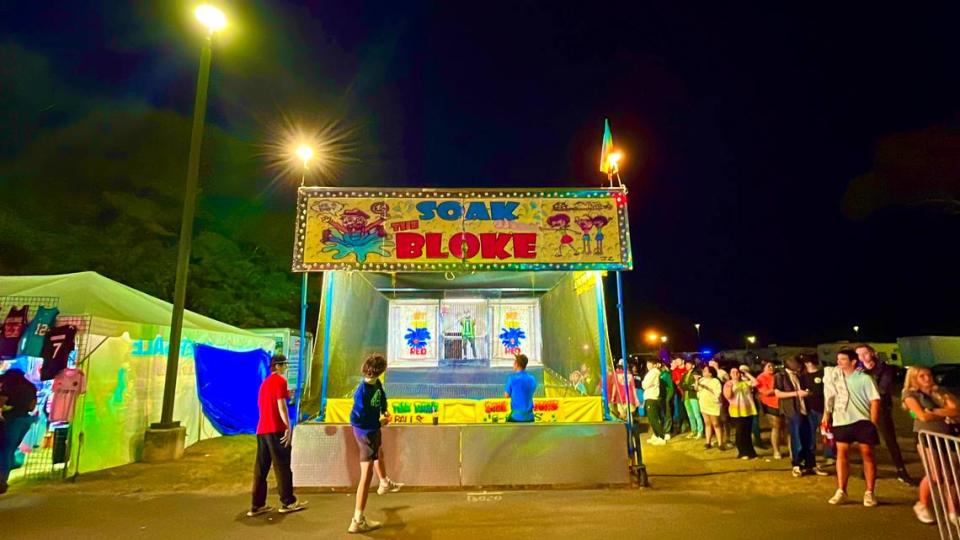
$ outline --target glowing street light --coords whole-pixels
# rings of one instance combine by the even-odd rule
[[[314,154],[312,147],[306,144],[302,144],[297,147],[294,153],[301,160],[303,167],[301,177],[301,186],[305,185],[305,175],[308,168],[310,160],[313,158]]]
[[[209,4],[205,4],[197,7],[194,11],[194,15],[203,25],[207,27],[208,31],[212,34],[221,30],[227,26],[227,20],[225,14],[219,9]]]
[[[668,336],[664,335],[659,337],[661,338],[660,339],[661,343],[666,343],[668,340]]]
[[[296,155],[300,158],[303,163],[304,168],[307,168],[310,160],[314,154],[313,149],[309,146],[305,144],[301,144],[296,150]]]
[[[656,344],[660,340],[660,336],[657,332],[653,331],[648,331],[645,335],[645,340],[650,344]]]
[[[757,340],[756,336],[751,335],[746,337],[746,341],[751,344],[755,344]]]
[[[226,18],[222,11],[210,5],[201,5],[195,9],[194,15],[208,30],[201,51],[191,135],[191,139],[179,241],[173,306],[171,316],[169,349],[168,351],[160,423],[151,424],[150,428],[159,430],[179,428],[179,422],[173,420],[179,359],[190,255],[192,245],[193,225],[198,187],[199,167],[208,91],[213,39],[215,33],[225,27],[227,23]]]
[[[854,325],[856,326],[853,326],[853,331],[854,329],[855,335],[857,335],[858,337],[860,328],[858,325]]]
[[[696,323],[693,325],[696,331],[697,335],[697,340],[698,348],[699,350],[701,339],[701,333],[700,329],[701,325],[700,323]]]

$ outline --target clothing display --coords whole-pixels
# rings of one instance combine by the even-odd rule
[[[18,309],[15,305],[10,310],[4,321],[2,332],[0,332],[0,358],[12,358],[16,356],[19,345],[20,339],[28,322],[29,308],[27,304]]]
[[[53,379],[60,371],[67,367],[68,360],[75,347],[77,328],[72,325],[54,327],[50,329],[47,335],[47,339],[43,347],[41,354],[44,360],[41,370],[41,380],[47,380]]]
[[[63,370],[54,377],[52,390],[53,394],[50,406],[49,422],[68,422],[72,420],[74,405],[78,395],[86,391],[86,378],[83,371],[75,368],[68,368]]]
[[[36,314],[24,330],[19,343],[18,354],[35,357],[40,357],[47,333],[54,323],[60,310],[56,308],[39,307]]]

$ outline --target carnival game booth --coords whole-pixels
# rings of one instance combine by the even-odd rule
[[[21,355],[1,361],[0,368],[20,367],[40,390],[34,427],[21,447],[26,459],[18,474],[30,476],[70,476],[131,463],[140,459],[146,427],[159,418],[163,395],[171,304],[90,271],[70,274],[39,276],[0,276],[0,306],[5,316],[10,308],[26,309],[29,320],[42,308],[57,310],[55,327],[74,328],[67,371],[76,385],[68,407],[58,407],[58,378],[41,380],[48,358]],[[256,422],[256,390],[265,375],[275,341],[189,311],[184,313],[183,342],[181,348],[174,417],[187,429],[186,445],[223,434],[251,432]]]
[[[295,428],[293,460],[295,485],[346,489],[357,484],[357,449],[348,420],[364,357],[373,352],[386,354],[389,367],[384,379],[393,424],[383,431],[392,475],[413,486],[451,487],[460,486],[607,485],[629,483],[626,434],[622,423],[608,421],[605,380],[612,363],[604,305],[603,270],[629,268],[631,264],[626,216],[626,195],[624,190],[531,190],[457,191],[300,188],[294,271],[324,271],[321,308],[311,381],[299,409],[317,414]],[[502,396],[517,353],[529,357],[528,370],[538,381],[534,407],[536,422],[529,424],[506,423],[510,402]]]

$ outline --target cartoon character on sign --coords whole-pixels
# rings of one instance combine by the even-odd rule
[[[596,247],[595,254],[599,255],[603,255],[603,242],[604,236],[602,230],[609,223],[609,219],[602,215],[597,215],[592,218],[593,225],[596,229],[595,239],[596,243]]]
[[[349,255],[354,255],[358,263],[364,263],[370,254],[375,254],[385,257],[390,255],[386,248],[393,247],[392,243],[386,241],[386,232],[383,226],[387,208],[378,208],[381,212],[380,217],[370,223],[371,216],[358,208],[351,208],[340,212],[337,220],[329,215],[322,216],[321,220],[333,228],[323,231],[323,241],[326,245],[322,252],[335,252],[334,259],[341,259]],[[386,207],[385,203],[376,203],[372,206],[380,204]]]
[[[404,337],[410,350],[411,354],[420,355],[425,355],[428,343],[432,336],[427,328],[423,327],[419,328],[408,328]]]
[[[575,220],[582,233],[583,251],[585,253],[591,253],[591,239],[590,232],[594,226],[593,218],[588,215],[580,216]]]
[[[562,233],[558,247],[555,254],[558,258],[563,256],[563,248],[567,247],[572,251],[574,255],[579,255],[573,244],[574,240],[570,233],[570,216],[564,213],[551,215],[547,220],[547,225],[551,228]]]

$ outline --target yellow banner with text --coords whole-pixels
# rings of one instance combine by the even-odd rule
[[[463,269],[494,270],[621,270],[632,268],[625,190],[452,190],[446,191],[426,190],[340,189],[301,187],[298,196],[297,233],[293,264],[293,271],[351,270],[396,271],[446,271]]]

